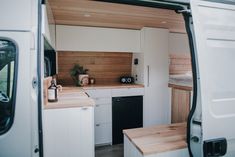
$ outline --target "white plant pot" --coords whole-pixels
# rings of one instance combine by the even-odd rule
[[[89,84],[89,75],[87,74],[83,74],[79,75],[79,82],[81,86],[85,86]]]

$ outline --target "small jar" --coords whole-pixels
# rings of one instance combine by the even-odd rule
[[[90,84],[95,84],[95,79],[94,78],[90,78]]]

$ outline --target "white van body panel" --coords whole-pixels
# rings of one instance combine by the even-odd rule
[[[31,30],[32,24],[32,18],[35,13],[32,6],[33,4],[32,0],[1,0],[0,9],[0,30],[25,30]]]
[[[5,38],[11,40],[15,42],[18,48],[18,60],[17,83],[17,87],[15,109],[14,121],[12,126],[9,131],[4,134],[0,136],[0,157],[32,157],[38,154],[33,153],[34,148],[34,144],[38,140],[33,137],[37,137],[37,101],[36,90],[32,86],[32,80],[33,76],[31,72],[32,68],[37,63],[33,61],[33,59],[31,63],[30,46],[31,48],[31,38],[32,34],[29,32],[0,32],[0,37]]]
[[[198,92],[202,108],[202,141],[203,141],[221,138],[226,138],[228,145],[228,152],[226,156],[235,156],[235,149],[234,145],[235,135],[235,128],[234,124],[235,120],[235,73],[234,69],[235,65],[235,5],[231,5],[220,2],[221,3],[201,0],[191,0],[191,5],[193,21],[195,33],[196,45],[198,60],[199,77],[198,82],[201,85]]]

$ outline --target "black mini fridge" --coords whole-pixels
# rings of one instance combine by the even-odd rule
[[[119,144],[123,143],[123,130],[127,129],[143,127],[143,96],[131,96],[129,97],[113,97],[112,100],[112,140],[113,144]]]

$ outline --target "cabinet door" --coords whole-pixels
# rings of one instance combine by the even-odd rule
[[[94,157],[94,150],[95,152],[94,143],[94,108],[92,107],[83,107],[85,108],[80,108],[80,119],[78,119],[78,120],[81,125],[78,132],[79,132],[80,138],[77,140],[79,140],[81,145],[80,146],[79,151],[80,149],[80,155],[77,156],[82,157]]]
[[[104,98],[111,97],[111,90],[109,89],[94,89],[90,90],[86,90],[87,94],[92,98]]]
[[[95,124],[106,123],[111,123],[112,121],[111,115],[111,111],[112,109],[111,104],[97,104],[95,108]]]
[[[142,29],[142,38],[143,43],[142,47],[144,54],[144,82],[145,86],[144,109],[144,126],[149,126],[154,125],[165,124],[170,122],[169,116],[170,106],[169,97],[168,82],[169,78],[168,59],[168,37],[169,31],[165,29],[147,28]]]
[[[112,143],[112,124],[110,123],[106,123],[108,124],[96,124],[95,127],[95,144],[98,145]]]
[[[144,88],[125,88],[121,89],[112,89],[112,97],[116,97],[131,96],[139,96],[144,95]]]
[[[56,109],[46,110],[44,114],[45,117],[44,122],[44,149],[45,157],[94,157],[94,111],[93,107],[88,107],[86,108],[78,108],[60,109]]]
[[[68,136],[69,132],[69,116],[68,110],[64,109],[52,109],[50,110],[45,110],[44,115],[44,156],[47,157],[69,157],[69,150],[68,152],[69,144],[69,140]]]
[[[90,27],[74,26],[69,26],[57,25],[56,31],[56,35],[57,41],[56,39],[57,50],[62,51],[85,51],[90,52],[94,51],[105,52],[140,52],[140,31],[138,30],[123,29],[107,28]]]

